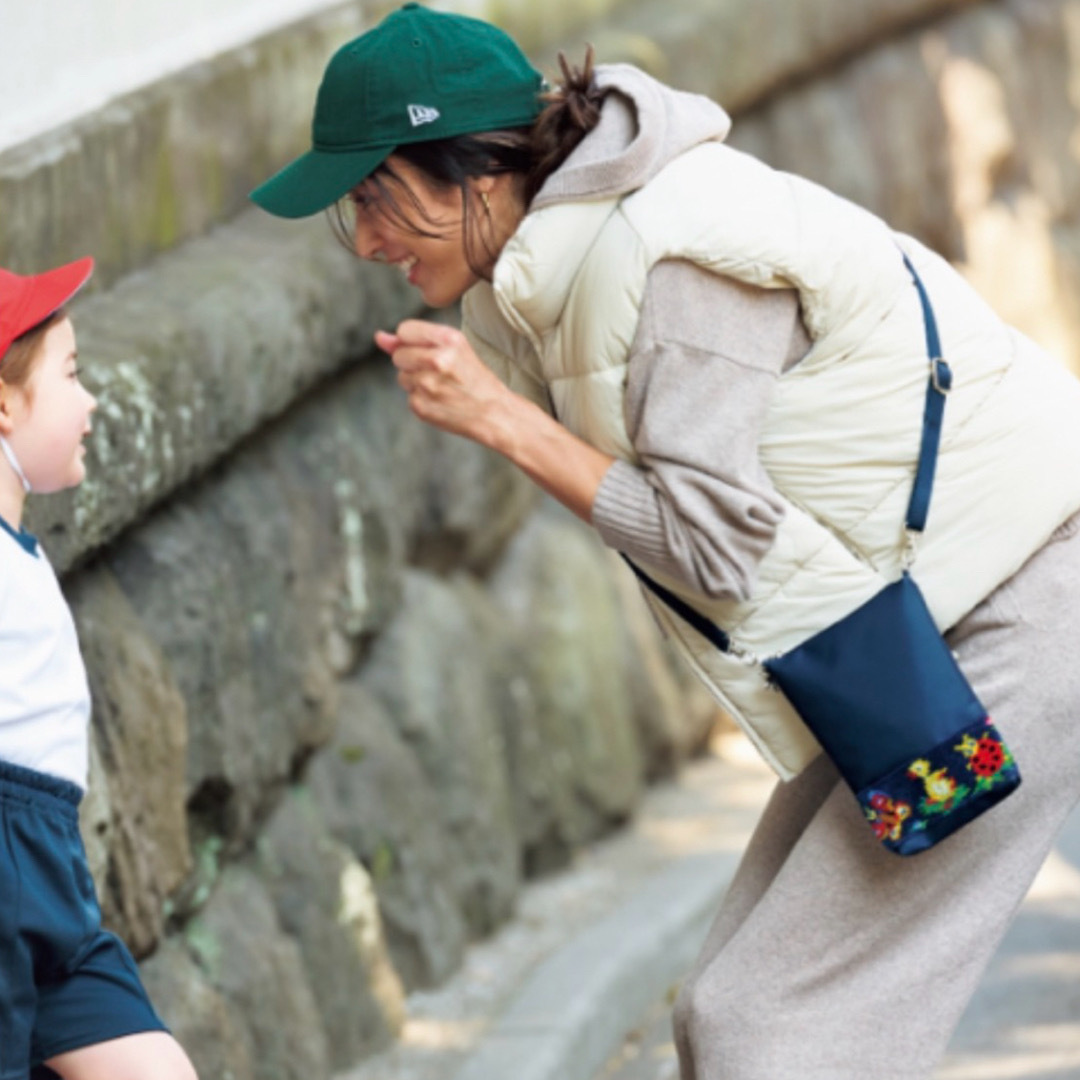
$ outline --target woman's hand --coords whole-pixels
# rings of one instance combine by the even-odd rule
[[[461,331],[445,325],[419,320],[406,320],[398,326],[395,334],[379,331],[374,335],[377,346],[389,354],[398,372],[398,382],[406,392],[411,410],[422,420],[441,429],[492,446],[499,428],[512,408],[514,396],[479,359]]]
[[[588,522],[598,487],[614,459],[582,441],[532,402],[508,389],[478,358],[461,331],[445,325],[409,319],[398,326],[396,333],[376,332],[375,343],[391,356],[413,413],[429,424],[471,439],[504,455],[558,500]]]

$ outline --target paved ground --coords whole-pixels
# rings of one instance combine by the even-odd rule
[[[949,1054],[934,1080],[1080,1080],[1080,813],[1075,813],[1068,824],[1058,846],[1037,879],[954,1038]],[[674,983],[669,992],[655,1002],[596,1075],[594,1080],[678,1080],[678,1070],[670,1033],[670,1006],[676,987]]]
[[[524,889],[516,918],[497,935],[471,949],[463,969],[439,991],[411,995],[407,1023],[400,1045],[336,1080],[678,1080],[667,1017],[679,977],[693,957],[772,784],[771,775],[737,736],[719,742],[716,753],[688,767],[678,781],[651,790],[631,827],[584,852],[570,869]],[[1080,818],[1078,814],[1038,881],[961,1028],[937,1080],[1080,1080]]]
[[[690,764],[677,781],[652,787],[630,826],[611,839],[584,850],[569,869],[524,888],[515,919],[490,939],[471,948],[462,970],[437,992],[411,994],[406,1025],[399,1046],[340,1076],[336,1080],[589,1080],[621,1042],[628,1029],[689,965],[773,782],[764,766],[745,764],[742,740],[721,744],[721,753]]]

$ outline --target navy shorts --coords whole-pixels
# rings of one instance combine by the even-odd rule
[[[150,1003],[130,952],[116,936],[101,929],[99,908],[78,825],[79,788],[70,782],[0,761],[0,1080],[42,1080],[56,1075],[41,1063],[56,1055],[130,1034],[167,1030]]]

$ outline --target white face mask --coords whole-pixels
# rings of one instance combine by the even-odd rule
[[[25,492],[29,494],[32,490],[31,485],[24,473],[12,448],[4,437],[0,435],[0,448],[10,465],[21,482]]]

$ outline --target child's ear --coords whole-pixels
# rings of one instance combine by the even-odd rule
[[[10,435],[14,427],[15,399],[17,390],[0,379],[0,435],[6,436]]]

